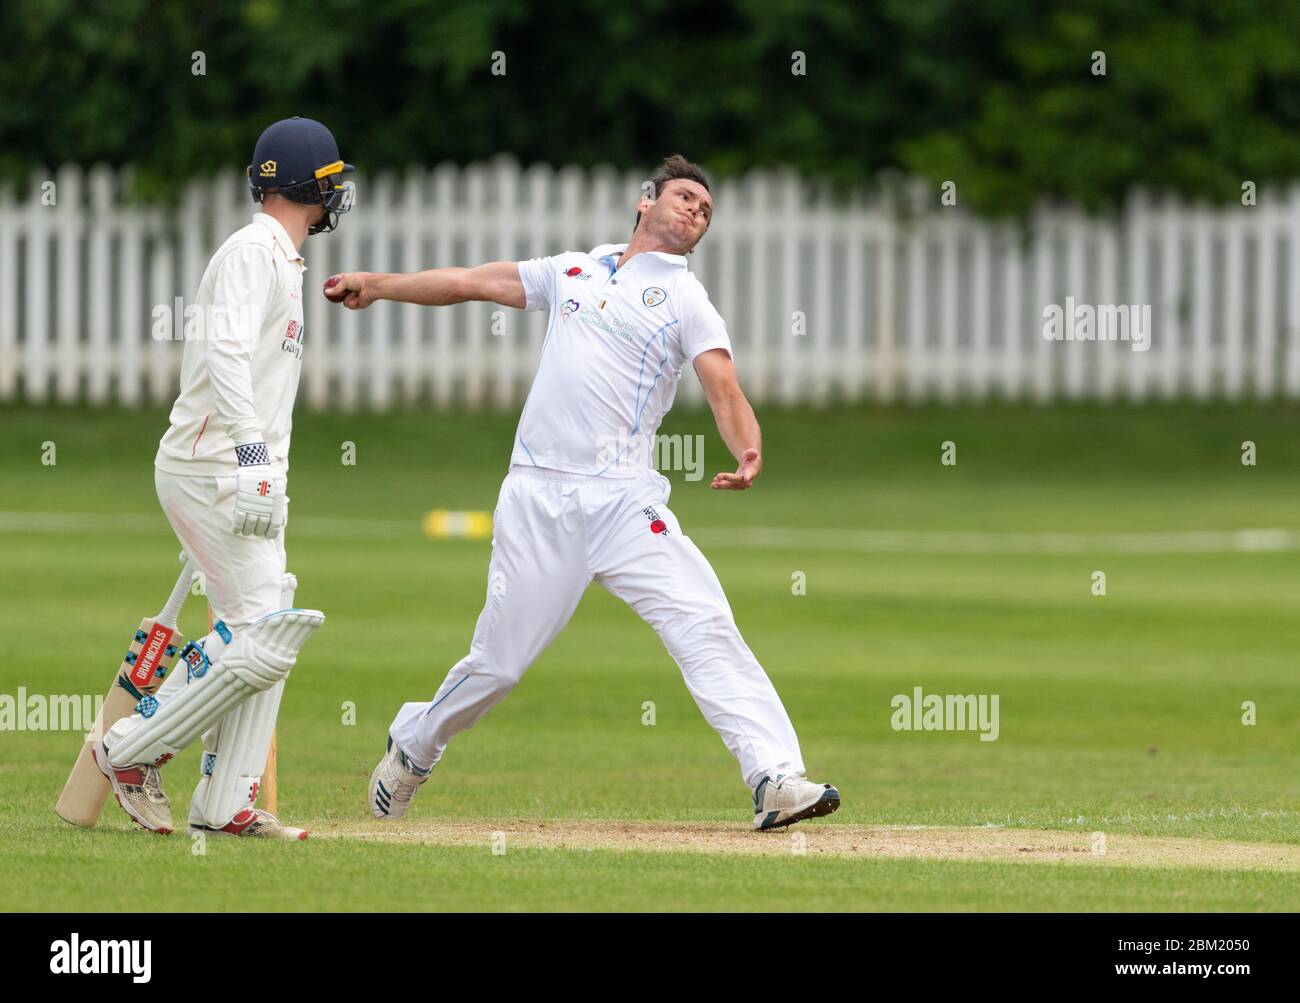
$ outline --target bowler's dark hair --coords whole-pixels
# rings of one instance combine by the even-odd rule
[[[706,191],[710,191],[709,183],[701,168],[680,154],[672,154],[665,159],[658,171],[650,180],[655,185],[655,199],[659,197],[665,185],[672,180],[682,179],[694,181],[701,185]],[[634,228],[639,224],[642,214],[638,211]]]

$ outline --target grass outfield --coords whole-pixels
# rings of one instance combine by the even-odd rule
[[[1293,654],[1300,648],[1300,441],[1292,408],[1081,407],[763,412],[767,471],[754,492],[710,493],[708,475],[732,466],[703,413],[672,415],[663,432],[706,435],[704,481],[673,473],[673,510],[714,563],[748,642],[775,682],[795,723],[812,779],[834,781],[845,798],[840,813],[781,834],[751,834],[749,801],[733,760],[700,716],[661,644],[630,610],[594,586],[566,630],[497,709],[452,744],[404,823],[384,829],[365,822],[364,786],[398,704],[428,697],[466,647],[483,598],[488,543],[424,539],[419,520],[431,507],[492,509],[508,453],[514,415],[408,414],[385,417],[299,414],[290,482],[289,566],[300,577],[299,600],[330,615],[287,687],[279,725],[281,815],[316,832],[306,845],[254,845],[209,840],[200,855],[184,835],[161,840],[132,829],[112,805],[96,831],[70,829],[51,810],[80,738],[71,732],[0,732],[0,904],[9,909],[481,909],[1300,910],[1300,701]],[[177,549],[153,496],[151,460],[165,412],[0,411],[0,626],[6,639],[0,694],[101,693],[134,624],[165,597]],[[893,731],[890,697],[923,692],[999,695],[1000,737],[985,743],[973,732]],[[164,770],[177,819],[183,818],[199,759],[194,747]],[[124,860],[148,861],[149,881],[108,883],[101,875]],[[187,635],[201,634],[205,611],[195,600],[181,619]],[[957,466],[939,464],[944,440],[957,443]],[[1258,465],[1241,465],[1242,441],[1256,442]],[[1090,592],[1096,570],[1107,573],[1107,595]],[[356,444],[356,466],[340,463],[343,442]],[[1258,723],[1242,725],[1243,701],[1254,701]],[[41,464],[43,442],[55,443],[57,464]],[[807,595],[792,595],[794,572],[806,574]],[[655,702],[656,724],[642,725],[643,702]]]

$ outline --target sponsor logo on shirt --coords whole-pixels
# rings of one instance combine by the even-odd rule
[[[563,319],[566,319],[573,314],[579,311],[580,305],[576,299],[568,299],[561,305],[560,312]]]
[[[574,278],[585,281],[591,279],[591,274],[583,271],[579,266],[574,266],[561,273],[567,277]]]
[[[643,510],[643,514],[650,520],[649,527],[650,531],[655,534],[665,536],[669,535],[669,530],[664,522],[659,516],[653,507],[647,507]]]
[[[666,291],[659,287],[649,287],[643,291],[643,303],[648,307],[654,307],[665,301],[667,297]]]
[[[282,351],[287,352],[300,359],[304,342],[305,334],[303,325],[296,320],[289,320],[282,344]]]
[[[580,321],[585,321],[587,325],[595,327],[608,334],[618,337],[632,345],[638,345],[638,330],[635,326],[624,321],[594,312],[588,311],[581,316]]]

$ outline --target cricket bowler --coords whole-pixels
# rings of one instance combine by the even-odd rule
[[[390,726],[387,752],[370,777],[369,806],[375,818],[400,818],[454,736],[469,728],[510,692],[531,664],[567,623],[592,579],[629,604],[659,634],[701,711],[740,764],[743,780],[753,793],[754,829],[771,829],[837,810],[841,798],[834,786],[807,781],[797,737],[775,688],[742,638],[717,576],[668,506],[670,482],[650,465],[655,432],[672,404],[683,367],[690,362],[701,380],[721,436],[739,463],[737,471],[716,474],[712,489],[748,490],[762,470],[760,427],[739,385],[727,329],[685,259],[706,232],[714,209],[707,179],[697,166],[676,155],[667,159],[637,204],[637,221],[630,241],[524,261],[442,268],[408,274],[348,273],[329,278],[325,296],[358,310],[380,299],[434,306],[479,300],[551,314],[538,368],[519,421],[509,468],[497,501],[486,601],[466,656],[453,666],[430,702],[405,703]]]
[[[142,695],[133,714],[118,721],[94,747],[96,762],[109,780],[116,800],[135,822],[154,833],[170,833],[174,824],[158,768],[202,735],[201,775],[190,804],[189,830],[238,836],[305,839],[306,831],[284,825],[271,813],[255,806],[285,682],[303,644],[325,619],[319,611],[293,608],[294,576],[286,572],[287,477],[292,417],[304,350],[301,247],[308,235],[330,232],[353,203],[354,188],[341,176],[354,168],[341,160],[335,139],[323,124],[303,117],[272,123],[257,141],[248,174],[252,198],[259,207],[251,222],[230,236],[211,258],[197,291],[199,330],[187,318],[179,393],[155,459],[155,485],[161,506],[184,551],[202,575],[216,621],[211,633],[181,649],[176,669],[153,696]]]

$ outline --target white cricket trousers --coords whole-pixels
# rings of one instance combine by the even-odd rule
[[[205,589],[216,618],[223,620],[232,631],[241,629],[267,613],[280,609],[281,586],[286,564],[284,529],[274,539],[237,535],[231,530],[235,503],[236,477],[221,477],[178,475],[155,469],[155,484],[160,504],[184,550],[204,576]]]
[[[744,781],[752,790],[768,772],[804,773],[796,732],[771,682],[741,636],[716,574],[667,506],[671,484],[650,468],[635,478],[607,479],[514,465],[503,483],[496,507],[486,603],[478,619],[469,653],[452,667],[431,701],[404,704],[389,730],[394,742],[418,767],[433,767],[455,735],[471,727],[510,692],[530,665],[566,625],[592,579],[629,604],[656,631],[676,663],[701,712],[739,762]]]

